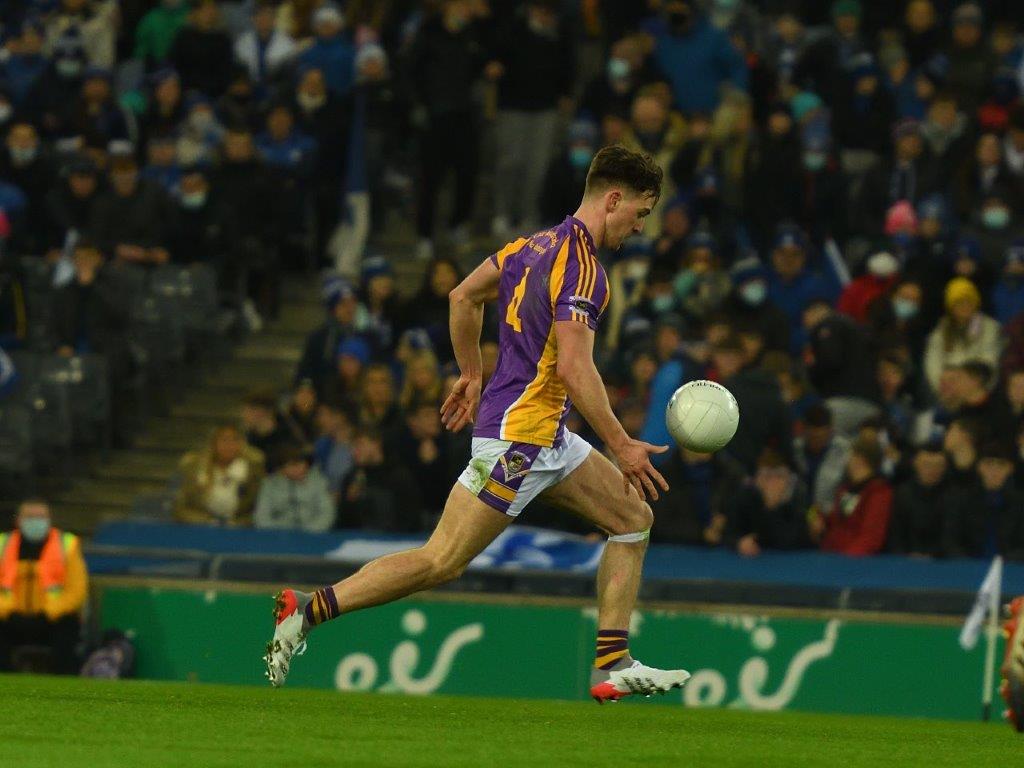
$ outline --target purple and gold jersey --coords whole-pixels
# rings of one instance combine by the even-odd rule
[[[499,286],[499,353],[496,370],[482,395],[474,436],[549,447],[561,443],[565,419],[571,405],[564,387],[556,373],[557,349],[555,321],[581,322],[595,331],[609,298],[607,275],[597,259],[593,240],[581,221],[569,216],[558,226],[512,242],[490,258],[501,272]]]

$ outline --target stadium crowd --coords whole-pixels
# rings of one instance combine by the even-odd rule
[[[438,405],[456,372],[447,327],[447,294],[484,249],[555,222],[576,209],[594,151],[615,141],[651,154],[666,173],[663,193],[642,236],[603,256],[613,288],[597,347],[612,403],[630,434],[669,444],[663,416],[668,397],[684,381],[708,377],[727,385],[739,402],[742,421],[733,443],[713,458],[674,449],[659,465],[673,489],[655,504],[654,541],[732,547],[751,557],[766,548],[951,556],[1024,558],[1024,45],[1016,2],[808,0],[437,0],[260,1],[14,0],[0,8],[0,122],[7,146],[0,159],[0,235],[5,253],[37,256],[64,282],[58,349],[117,354],[118,294],[104,285],[120,264],[208,263],[254,324],[276,312],[281,268],[331,265],[322,283],[325,323],[308,338],[291,392],[253,392],[241,406],[241,422],[218,428],[204,449],[183,457],[175,515],[182,521],[272,527],[428,530],[468,455],[469,433],[443,433]],[[414,207],[416,254],[427,264],[419,292],[399,296],[392,255],[366,244]],[[8,258],[0,268],[0,348],[16,349],[28,336],[17,268]],[[482,344],[486,378],[498,360],[497,317],[487,316]],[[597,441],[576,418],[572,428]]]

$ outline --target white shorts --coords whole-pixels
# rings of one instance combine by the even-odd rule
[[[565,429],[560,446],[550,448],[524,443],[519,443],[490,438],[472,438],[471,461],[459,478],[459,482],[485,503],[497,510],[512,517],[517,517],[524,507],[539,494],[562,480],[585,460],[592,449],[588,441]]]

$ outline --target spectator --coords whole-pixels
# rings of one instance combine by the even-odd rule
[[[112,76],[109,70],[92,67],[86,70],[83,76],[80,93],[76,99],[66,107],[54,132],[59,136],[74,139],[85,147],[104,148],[112,141],[119,140],[126,141],[132,137],[131,118],[114,98]]]
[[[803,322],[808,336],[808,346],[804,356],[810,379],[821,397],[856,400],[870,400],[875,395],[869,345],[863,329],[846,316],[836,313],[827,301],[817,299],[811,301],[803,313]]]
[[[46,138],[54,136],[67,111],[67,106],[77,99],[81,89],[82,79],[88,64],[83,42],[78,37],[65,37],[57,42],[50,54],[48,64],[40,76],[34,80],[30,90],[23,100],[21,114],[32,121]]]
[[[926,118],[921,126],[921,134],[927,151],[934,165],[941,175],[941,185],[946,188],[968,154],[972,136],[969,117],[959,110],[956,99],[947,92],[938,92],[928,107]]]
[[[328,489],[327,480],[313,464],[310,456],[299,446],[289,445],[281,450],[278,457],[279,468],[261,482],[253,517],[254,527],[264,529],[293,529],[308,532],[321,532],[329,530],[333,526],[336,516],[336,510]]]
[[[498,110],[496,126],[497,157],[496,162],[495,215],[491,231],[498,237],[504,237],[511,231],[534,231],[540,224],[539,208],[543,182],[556,138],[559,107],[566,111],[571,102],[575,69],[575,41],[568,21],[560,17],[560,3],[555,0],[527,0],[522,11],[495,35],[495,58],[488,66],[498,83]],[[575,204],[563,211],[575,210]]]
[[[200,165],[184,168],[177,197],[171,248],[172,256],[176,262],[183,264],[203,263],[212,265],[219,273],[223,273],[223,256],[226,248],[222,240],[221,205],[213,194],[206,169]]]
[[[731,289],[730,277],[721,267],[718,244],[714,237],[706,233],[698,232],[689,237],[682,264],[674,282],[674,289],[677,301],[685,317],[697,324],[701,323],[723,303]]]
[[[474,5],[468,0],[442,0],[440,14],[424,20],[409,55],[410,91],[413,101],[411,116],[420,140],[420,179],[417,210],[418,257],[429,258],[433,255],[433,236],[436,199],[447,168],[453,168],[456,184],[455,203],[450,222],[458,240],[468,238],[468,223],[476,195],[477,155],[479,128],[476,108],[473,99],[474,84],[482,72],[484,62],[474,18]],[[497,75],[492,66],[491,77]]]
[[[50,16],[47,24],[46,35],[47,50],[51,52],[61,39],[76,38],[82,41],[90,65],[110,69],[115,65],[115,48],[119,9],[117,0],[60,0],[58,11]]]
[[[292,436],[287,426],[283,424],[278,409],[277,397],[271,390],[253,390],[243,399],[241,411],[241,422],[247,444],[263,453],[268,473],[277,470],[277,457],[284,447],[292,442]]]
[[[670,0],[661,6],[662,15],[650,23],[647,30],[654,38],[653,58],[671,85],[675,107],[686,113],[697,111],[711,113],[718,105],[723,85],[729,85],[740,90],[747,90],[748,75],[742,58],[726,34],[712,26],[691,0]]]
[[[289,65],[298,53],[298,47],[287,31],[275,27],[275,18],[276,12],[274,4],[266,0],[258,0],[253,11],[251,28],[242,33],[234,42],[234,53],[237,60],[247,68],[252,82],[261,88],[266,87],[283,69]]]
[[[993,369],[997,365],[1001,350],[1001,344],[999,324],[995,320],[980,312],[980,294],[972,282],[964,277],[956,277],[947,284],[945,292],[946,313],[928,337],[924,361],[926,378],[933,391],[937,388],[941,371],[948,366],[955,365],[973,359],[989,364]]]
[[[232,295],[241,295],[245,300],[243,307],[252,327],[257,328],[262,324],[261,315],[276,317],[280,300],[278,243],[282,240],[282,222],[272,176],[256,157],[252,134],[247,129],[234,127],[225,133],[221,163],[212,180],[212,187],[220,203],[220,221],[226,252],[225,273],[221,275],[221,285]],[[307,374],[298,378],[316,378]]]
[[[53,526],[48,502],[30,497],[19,505],[14,532],[0,534],[0,664],[0,671],[16,671],[12,652],[21,645],[40,645],[48,647],[52,671],[62,674],[77,674],[79,662],[76,647],[81,636],[82,614],[88,595],[88,575],[78,537]]]
[[[181,181],[181,167],[178,162],[177,148],[175,140],[169,136],[153,136],[146,145],[147,163],[140,172],[140,178],[146,181],[154,182],[160,186],[169,197],[177,198],[180,192],[179,186]]]
[[[454,463],[449,455],[451,445],[442,429],[439,412],[440,400],[414,399],[405,409],[402,422],[395,425],[385,442],[386,455],[410,470],[418,491],[417,506],[426,513],[439,514],[444,507],[453,479],[449,470]]]
[[[359,421],[361,426],[385,432],[396,425],[399,419],[399,412],[396,401],[394,377],[389,366],[382,363],[368,365],[363,374],[359,395]]]
[[[873,303],[893,288],[898,278],[899,263],[892,254],[883,251],[872,254],[867,261],[867,269],[865,274],[855,279],[844,288],[836,305],[836,309],[861,324],[866,322]]]
[[[48,261],[54,261],[60,257],[62,251],[83,233],[87,232],[93,217],[93,212],[98,196],[97,168],[90,158],[83,156],[71,160],[64,169],[61,182],[47,192],[45,200],[47,222],[44,230],[45,250]]]
[[[188,453],[181,460],[179,470],[181,482],[174,504],[175,519],[181,523],[218,525],[231,527],[250,525],[254,506],[264,471],[264,456],[260,451],[246,443],[245,438],[234,425],[222,425],[214,430],[205,449]]]
[[[401,408],[407,411],[423,403],[439,403],[442,397],[440,372],[436,358],[430,350],[425,349],[417,352],[406,361],[401,395],[399,399]]]
[[[886,540],[892,505],[892,490],[887,481],[879,475],[883,457],[881,447],[874,441],[859,439],[851,446],[844,483],[837,492],[831,509],[823,515],[812,516],[809,523],[811,536],[820,543],[821,549],[851,556],[859,556],[875,554],[882,550]]]
[[[361,270],[362,278],[361,290],[367,313],[368,333],[374,341],[374,347],[383,352],[390,354],[394,349],[401,320],[401,309],[399,297],[396,289],[394,271],[390,262],[384,256],[372,256],[364,259]]]
[[[444,257],[435,259],[428,264],[419,290],[406,304],[404,311],[406,327],[420,327],[426,331],[439,360],[442,364],[454,359],[454,354],[448,329],[448,295],[461,281],[463,277],[462,271],[454,260]]]
[[[800,214],[800,203],[802,188],[801,160],[802,154],[801,135],[796,131],[791,110],[786,103],[780,101],[772,104],[769,109],[765,128],[750,152],[749,193],[746,197],[745,217],[750,224],[755,243],[760,247],[768,247],[778,222],[794,218]],[[817,157],[812,162],[806,165],[817,165]]]
[[[911,379],[911,366],[905,356],[905,351],[901,349],[892,349],[879,355],[875,371],[875,377],[878,394],[877,401],[881,408],[881,416],[889,426],[894,440],[904,443],[910,440],[918,423],[919,415],[912,394],[915,390],[914,383]]]
[[[1005,261],[1001,276],[992,291],[991,301],[994,318],[1002,325],[1006,325],[1024,311],[1024,239],[1017,240],[1005,253]]]
[[[881,233],[885,212],[894,204],[905,199],[914,205],[937,188],[935,171],[924,155],[924,145],[919,122],[910,118],[904,118],[896,123],[892,130],[894,152],[891,158],[884,159],[867,174],[861,193],[860,208],[857,217],[862,228],[869,233]]]
[[[1003,152],[1007,166],[1015,178],[1018,185],[1024,184],[1024,105],[1019,105],[1011,111],[1006,133],[1003,140]]]
[[[302,380],[290,395],[288,405],[281,415],[282,420],[292,436],[293,444],[300,446],[305,450],[312,450],[318,432],[317,423],[318,403],[316,390],[310,380]]]
[[[103,251],[122,261],[143,264],[164,264],[170,259],[166,227],[169,216],[169,201],[163,191],[153,183],[141,180],[135,159],[130,153],[112,158],[109,176],[110,189],[96,201],[90,228],[91,235]]]
[[[160,0],[159,4],[149,10],[141,19],[135,29],[135,37],[134,58],[142,62],[147,71],[152,71],[168,58],[177,35],[187,22],[189,11],[189,4],[180,0]]]
[[[910,356],[916,363],[920,358],[928,328],[923,317],[922,305],[925,299],[921,285],[912,278],[906,278],[894,285],[892,289],[873,303],[868,313],[867,324],[870,339],[879,348],[903,348],[909,350]]]
[[[805,235],[799,228],[785,224],[779,227],[771,255],[771,267],[767,274],[768,299],[783,311],[790,323],[790,349],[795,350],[800,347],[803,336],[800,325],[803,312],[814,299],[833,300],[838,294],[838,279],[829,267],[827,276],[819,271],[812,269],[808,263],[808,245]]]
[[[832,413],[827,407],[819,403],[808,408],[803,415],[803,435],[794,439],[794,454],[798,470],[810,492],[810,501],[821,513],[831,509],[837,490],[844,479],[850,451],[850,440],[834,433]]]
[[[932,0],[912,0],[905,6],[902,35],[902,44],[906,50],[910,65],[914,68],[920,67],[938,49],[941,38],[936,9]]]
[[[628,114],[638,90],[652,79],[653,74],[644,61],[643,43],[637,35],[631,35],[621,38],[612,44],[609,57],[601,74],[594,77],[585,87],[580,104],[580,116],[590,123],[595,123],[608,114]]]
[[[718,546],[726,535],[728,504],[743,478],[743,471],[722,455],[701,454],[680,448],[659,468],[671,487],[650,505],[658,521],[651,533],[652,542],[659,543]]]
[[[9,88],[11,101],[16,105],[24,105],[36,83],[43,75],[48,64],[43,54],[43,29],[37,21],[28,20],[21,25],[20,36],[6,41],[5,50],[6,55],[0,73],[6,81],[5,85]]]
[[[975,473],[979,450],[982,427],[977,422],[964,418],[958,418],[951,422],[945,432],[943,439],[943,446],[949,461],[949,477],[951,484],[961,489],[967,489],[973,486],[976,478]]]
[[[391,532],[419,532],[423,527],[415,482],[408,468],[398,463],[386,461],[380,432],[367,428],[360,428],[356,433],[353,444],[355,470],[349,474],[341,495],[341,513],[339,521],[340,526]]]
[[[170,49],[168,60],[180,75],[182,86],[187,90],[198,90],[211,99],[216,99],[226,90],[233,60],[233,54],[231,40],[221,27],[221,14],[216,0],[197,0],[189,14],[187,24],[178,32]]]
[[[350,140],[350,128],[353,117],[350,102],[330,90],[323,71],[316,68],[306,68],[300,75],[295,97],[294,113],[299,131],[312,138],[316,145],[316,186],[314,192],[314,203],[317,220],[317,254],[324,250],[329,235],[338,219],[339,203],[346,175],[347,151]]]
[[[224,128],[218,121],[211,100],[201,93],[196,92],[189,94],[185,101],[185,118],[178,128],[178,139],[176,144],[178,160],[184,165],[209,164],[215,159],[217,150],[223,140]]]
[[[355,47],[347,34],[343,34],[344,18],[340,11],[330,3],[324,3],[314,13],[312,19],[315,36],[312,44],[298,55],[298,64],[302,67],[317,69],[321,71],[330,90],[339,97],[347,96],[353,86]]]
[[[243,126],[252,130],[258,127],[260,115],[263,105],[258,99],[255,86],[247,68],[239,64],[235,64],[232,69],[226,91],[216,103],[215,113],[221,126]]]
[[[649,154],[661,168],[670,168],[676,155],[682,147],[686,137],[686,125],[679,113],[671,112],[664,97],[654,85],[640,91],[632,106],[630,127],[623,138],[623,144],[631,149]],[[649,235],[656,238],[660,233],[660,223],[664,210],[664,203],[674,198],[675,188],[670,175],[663,180],[662,196],[652,210],[650,221],[645,228]]]
[[[1014,455],[1009,447],[997,443],[986,446],[980,453],[977,465],[977,483],[966,497],[960,509],[960,514],[953,522],[949,545],[952,555],[991,558],[998,554],[1012,560],[1024,560],[1024,517],[1020,514],[1024,506],[1024,494],[1013,485]]]
[[[556,222],[568,212],[575,209],[582,197],[589,167],[597,146],[597,128],[592,122],[577,119],[569,128],[567,135],[567,146],[548,165],[541,190],[539,214],[541,222],[548,223]]]
[[[787,317],[768,297],[768,272],[756,257],[748,257],[734,263],[730,271],[732,290],[722,306],[722,310],[727,317],[734,318],[738,326],[761,328],[766,349],[771,350],[788,350],[790,346],[790,329]]]
[[[892,514],[886,548],[888,552],[915,557],[941,557],[946,555],[948,532],[962,514],[960,495],[950,485],[946,477],[948,462],[940,444],[928,443],[916,450],[913,460],[913,476],[899,485],[894,492]]]
[[[972,360],[956,366],[956,383],[959,406],[956,416],[974,421],[980,426],[982,443],[1011,441],[1015,435],[1012,417],[1003,399],[990,390],[994,379],[994,369],[986,363]]]
[[[152,89],[147,105],[139,120],[140,139],[143,146],[148,146],[155,137],[176,141],[178,128],[185,118],[185,111],[180,76],[174,69],[162,68],[153,73],[149,79]]]
[[[126,335],[128,328],[128,298],[122,295],[104,267],[104,257],[98,246],[83,238],[75,244],[73,252],[74,277],[70,283],[55,293],[53,305],[53,322],[58,354],[65,356],[88,353],[100,353],[107,357],[116,380],[124,378],[130,365],[129,349]]]
[[[23,225],[13,243],[22,253],[41,254],[45,247],[45,229],[46,223],[45,196],[55,183],[55,173],[44,151],[35,127],[26,122],[14,122],[7,131],[5,152],[0,157],[0,176],[16,186],[27,196],[28,206],[23,216]]]
[[[993,133],[984,133],[977,140],[973,160],[964,164],[957,180],[956,194],[957,208],[960,218],[967,219],[981,209],[985,200],[1015,186],[1015,182],[1004,163],[1002,155],[1002,146],[998,136]]]
[[[340,500],[341,492],[349,475],[354,469],[353,445],[354,429],[354,420],[348,410],[336,400],[327,400],[319,403],[317,411],[317,424],[320,435],[315,444],[313,454],[316,465],[327,480],[328,488],[336,507]]]
[[[713,345],[711,355],[712,369],[710,377],[727,387],[736,398],[740,410],[744,415],[734,437],[723,452],[743,466],[747,472],[753,472],[760,452],[766,447],[772,447],[788,462],[792,448],[791,430],[788,412],[783,402],[775,379],[769,373],[749,367],[742,343],[736,335],[730,335]]]
[[[296,382],[307,379],[312,381],[322,395],[323,388],[332,376],[339,344],[345,339],[359,334],[362,309],[354,288],[344,279],[333,277],[324,281],[320,292],[328,314],[326,322],[307,337],[295,377]]]
[[[995,56],[983,38],[983,14],[979,5],[973,2],[959,4],[953,13],[951,43],[945,54],[949,61],[947,86],[969,114],[975,113],[991,83],[996,66]]]
[[[737,491],[729,507],[729,537],[737,552],[744,557],[756,557],[765,549],[797,549],[808,548],[811,542],[807,532],[806,515],[806,491],[796,474],[788,467],[780,454],[770,448],[764,450],[758,458],[756,469],[751,480]]]
[[[895,109],[891,95],[882,87],[877,63],[871,54],[865,53],[852,58],[848,79],[849,85],[842,92],[835,105],[836,138],[844,149],[862,150],[879,156],[888,150],[889,133],[895,114]]]

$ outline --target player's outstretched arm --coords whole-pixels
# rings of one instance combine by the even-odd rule
[[[460,369],[460,377],[441,408],[442,423],[451,431],[458,431],[474,420],[479,402],[482,385],[482,362],[479,342],[482,328],[484,303],[496,297],[500,272],[491,259],[487,259],[450,292],[450,331],[456,359]]]
[[[555,328],[558,352],[557,372],[575,406],[613,454],[623,475],[624,489],[628,492],[629,484],[634,486],[642,498],[658,499],[658,486],[668,491],[668,484],[650,462],[649,453],[663,453],[668,450],[668,446],[657,446],[630,438],[613,412],[602,380],[593,360],[594,332],[584,323],[573,321],[556,321]]]

